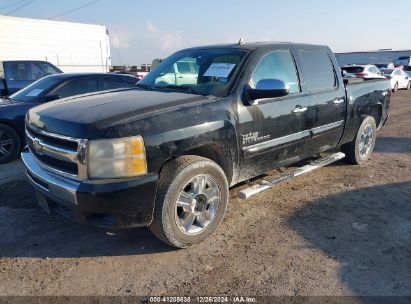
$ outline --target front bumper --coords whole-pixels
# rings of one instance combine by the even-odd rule
[[[26,174],[29,181],[34,188],[40,204],[47,212],[54,212],[80,223],[86,223],[107,228],[122,228],[148,226],[152,221],[158,176],[157,174],[150,174],[139,178],[115,180],[77,181],[50,172],[42,168],[35,159],[28,149],[24,149],[21,156],[26,168]]]

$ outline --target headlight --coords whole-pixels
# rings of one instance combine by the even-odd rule
[[[90,178],[110,178],[133,177],[145,174],[147,173],[147,168],[145,151],[143,138],[139,136],[125,138],[104,140],[89,140],[88,157],[88,173]]]

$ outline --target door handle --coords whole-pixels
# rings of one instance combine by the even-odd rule
[[[344,103],[345,100],[343,99],[335,99],[334,101],[333,99],[333,104],[337,105],[340,104]]]
[[[292,110],[292,113],[296,114],[301,113],[302,113],[308,110],[308,107],[297,106],[297,107]]]
[[[180,79],[181,79],[184,77],[182,76],[177,77]]]

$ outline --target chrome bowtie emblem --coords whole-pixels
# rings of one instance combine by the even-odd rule
[[[33,141],[33,148],[36,153],[40,155],[42,154],[43,145],[41,144],[39,139],[35,138]]]

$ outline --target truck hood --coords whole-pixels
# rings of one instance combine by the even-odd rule
[[[147,91],[138,89],[112,91],[78,96],[71,98],[62,99],[48,103],[43,104],[37,107],[33,108],[29,111],[29,123],[36,127],[49,132],[79,138],[85,138],[90,139],[97,138],[101,138],[108,129],[114,126],[145,117],[154,113],[172,109],[194,103],[202,102],[208,100],[205,96],[181,93],[171,92]]]

